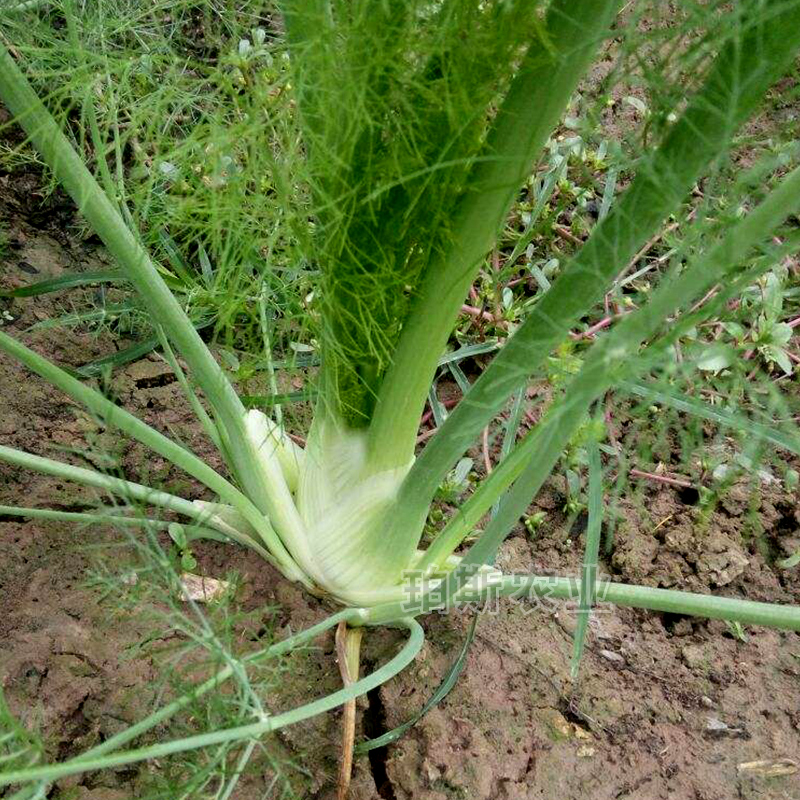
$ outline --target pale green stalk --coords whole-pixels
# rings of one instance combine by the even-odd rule
[[[598,341],[589,351],[582,369],[567,387],[564,399],[557,406],[550,409],[534,432],[532,450],[535,454],[505,497],[496,516],[492,519],[484,533],[465,555],[460,565],[447,579],[447,596],[454,596],[479,566],[490,562],[500,544],[527,508],[531,498],[538,491],[582,421],[591,403],[629,369],[641,342],[647,339],[662,321],[692,295],[685,292],[688,281],[682,277],[660,286],[648,305],[621,321],[615,330]],[[712,274],[723,275],[729,265],[737,263],[741,257],[740,247],[745,250],[772,228],[760,224],[771,217],[775,224],[800,204],[800,169],[796,169],[781,185],[783,192],[777,190],[759,207],[761,214],[754,212],[735,226],[719,247],[714,249],[704,261]],[[688,270],[686,274],[687,279],[694,277],[697,285],[705,285],[707,271]]]
[[[107,425],[112,425],[136,439],[181,468],[214,491],[226,502],[236,507],[259,534],[264,541],[282,570],[290,579],[307,581],[264,516],[246,496],[195,455],[152,428],[96,391],[85,385],[16,340],[0,331],[0,349],[11,355],[29,368],[101,417]]]
[[[194,378],[210,400],[222,424],[235,472],[260,510],[268,515],[282,536],[291,537],[297,534],[291,529],[286,529],[281,499],[274,496],[275,488],[264,482],[262,472],[252,469],[256,454],[246,435],[244,424],[245,410],[235,391],[137,239],[126,225],[108,197],[99,186],[51,115],[31,87],[4,46],[0,42],[0,97],[15,116],[57,177],[146,303],[153,316],[157,318],[192,369]]]
[[[601,601],[800,630],[800,608],[594,581],[590,572],[583,579],[499,576],[484,568],[553,467],[597,396],[638,362],[638,351],[669,315],[721,277],[781,223],[800,198],[800,170],[795,170],[749,215],[732,227],[720,244],[677,277],[669,275],[643,309],[625,318],[590,349],[581,371],[567,388],[566,396],[503,461],[419,561],[422,566],[452,570],[437,593],[345,613],[351,625],[395,623],[411,630],[407,644],[387,665],[345,689],[291,711],[249,724],[105,756],[241,670],[234,662],[196,690],[82,756],[63,764],[17,770],[0,776],[0,786],[24,780],[52,781],[75,773],[128,764],[198,748],[248,740],[250,748],[259,736],[331,709],[379,685],[409,663],[422,646],[423,632],[411,616],[442,606],[487,599],[492,593],[579,599],[586,610],[595,589]],[[365,595],[401,592],[395,584],[402,566],[412,564],[425,512],[442,477],[489,419],[563,338],[576,318],[598,299],[615,273],[679,202],[754,107],[756,100],[790,62],[800,42],[800,6],[763,0],[771,15],[746,24],[743,39],[724,46],[706,83],[653,156],[645,160],[630,189],[471,390],[404,482],[397,505],[386,513],[388,529],[358,531],[356,570],[387,584]],[[455,214],[451,242],[431,264],[402,333],[396,356],[384,380],[370,428],[366,474],[404,468],[412,458],[417,423],[435,367],[472,278],[497,231],[513,195],[527,174],[620,4],[614,0],[552,0],[546,22],[555,59],[531,48],[496,116],[485,151],[471,175],[472,188]],[[234,534],[288,574],[309,584],[285,548],[284,542],[310,575],[322,555],[333,573],[341,574],[351,553],[324,550],[337,545],[327,528],[310,549],[304,523],[276,458],[264,456],[231,386],[136,240],[5,52],[0,47],[0,93],[129,276],[189,364],[219,419],[218,439],[251,500],[192,454],[2,334],[0,346],[112,423],[176,463],[232,503],[264,535],[272,554],[238,530]],[[224,520],[197,504],[126,481],[0,446],[0,459],[170,509],[229,532]],[[486,530],[457,565],[449,556],[478,518],[507,492]],[[328,4],[313,1],[311,17],[328,26]],[[337,489],[350,489],[365,477],[353,469]],[[491,588],[478,590],[468,583],[481,569]],[[298,3],[287,0],[290,33]],[[41,510],[43,519],[70,513]],[[299,24],[299,41],[311,40]],[[282,542],[263,514],[271,516]],[[341,592],[352,603],[357,594]]]
[[[52,509],[11,506],[0,506],[0,515],[20,516],[24,518],[67,521],[88,524],[120,524],[147,528],[166,529],[170,523],[164,521],[137,516],[133,517],[124,516],[120,511],[111,508],[105,513],[79,512],[69,512]]]
[[[195,520],[201,525],[205,524],[214,526],[213,516],[198,505],[177,496],[136,483],[83,468],[74,466],[0,445],[0,460],[17,466],[97,488],[122,497],[136,500],[147,504],[169,509]],[[256,539],[226,526],[221,532],[242,544],[254,550],[280,570],[281,566],[272,555]]]
[[[429,265],[395,351],[392,364],[382,382],[370,429],[370,455],[376,469],[391,469],[407,464],[414,454],[414,444],[420,418],[436,366],[481,261],[491,247],[516,192],[529,173],[601,42],[606,38],[611,23],[621,3],[617,0],[555,0],[548,10],[546,29],[550,44],[550,53],[535,45],[528,51],[499,109],[488,138],[486,150],[474,169],[468,194],[462,200],[451,223],[449,247]]]
[[[192,518],[205,517],[197,506],[185,499],[139,484],[80,467],[74,466],[5,446],[0,444],[0,460],[28,469],[101,489],[122,497],[128,497],[154,506],[166,508]]]
[[[603,581],[597,581],[596,586],[596,602],[670,613],[736,621],[746,624],[800,631],[800,605],[781,605],[674,590],[668,590]],[[461,603],[483,602],[494,597],[506,597],[537,602],[537,597],[552,600],[577,600],[581,594],[580,581],[573,577],[559,577],[527,575],[504,576],[497,585],[480,591],[464,590],[457,594],[455,601],[446,599],[442,596],[418,598],[376,607],[368,610],[365,624],[374,625],[391,623],[401,618],[402,614],[419,615],[437,609],[452,608]]]
[[[45,786],[41,786],[37,788],[28,786],[4,799],[5,800],[46,800],[47,794],[46,796]]]
[[[390,367],[382,381],[375,410],[368,431],[368,469],[374,474],[407,468],[413,457],[417,427],[431,380],[470,283],[501,224],[514,195],[533,164],[614,17],[620,0],[556,0],[548,13],[548,34],[554,56],[550,57],[537,44],[530,48],[501,105],[488,136],[487,146],[472,175],[469,190],[454,215],[445,252],[434,256],[406,321]],[[374,577],[376,584],[395,584],[416,550],[429,502],[423,507],[416,497],[399,515],[414,522],[391,528],[358,544],[361,573]],[[384,546],[391,539],[391,549]]]
[[[669,132],[661,146],[644,161],[630,187],[539,302],[532,309],[526,321],[506,343],[414,463],[401,488],[387,535],[395,545],[407,537],[416,547],[431,500],[448,471],[500,409],[508,396],[520,387],[568,333],[581,314],[598,302],[615,274],[656,231],[664,218],[679,204],[708,165],[726,150],[733,132],[750,116],[761,96],[789,67],[800,44],[800,5],[771,0],[774,11],[770,20],[753,22],[741,40],[726,44],[712,67],[704,85]]]
[[[248,764],[257,745],[257,739],[250,739],[240,755],[234,768],[232,776],[226,785],[221,786],[219,791],[215,800],[229,800],[242,775],[243,775]]]
[[[753,246],[768,236],[793,209],[800,208],[800,167],[786,176],[761,204],[729,230],[723,240],[704,257],[689,267],[677,278],[664,280],[645,307],[621,320],[616,327],[593,345],[579,374],[567,386],[564,399],[555,407],[550,408],[544,418],[486,480],[475,496],[470,512],[473,516],[482,504],[485,511],[505,492],[504,500],[484,532],[447,579],[446,596],[455,597],[478,566],[492,561],[497,548],[527,508],[531,498],[538,491],[582,421],[590,403],[629,371],[641,343],[650,338],[664,319],[719,280],[737,265]],[[419,568],[442,563],[442,557],[460,542],[458,531],[463,532],[462,522],[457,517],[445,529],[432,547],[437,547],[435,558],[428,556],[421,561]]]

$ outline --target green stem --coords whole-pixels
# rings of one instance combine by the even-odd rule
[[[707,165],[724,153],[735,130],[748,118],[765,92],[788,68],[800,43],[800,6],[771,0],[774,9],[768,20],[750,20],[742,39],[728,43],[717,58],[704,85],[669,132],[661,146],[642,164],[632,184],[547,292],[444,423],[414,463],[399,493],[396,512],[386,536],[394,543],[412,535],[417,544],[431,500],[447,472],[501,408],[507,397],[520,387],[568,333],[575,321],[599,300],[613,278],[686,195]],[[409,353],[408,369],[414,357]]]
[[[257,740],[251,739],[247,744],[241,753],[233,770],[231,777],[224,790],[216,796],[214,800],[229,800],[241,777],[244,773],[257,746]]]
[[[93,524],[120,524],[138,527],[166,529],[170,523],[164,521],[142,517],[127,517],[111,508],[107,513],[71,512],[48,509],[11,506],[0,506],[0,515],[18,516],[24,518],[66,521]]]
[[[209,516],[189,501],[162,491],[122,479],[113,477],[91,470],[74,466],[5,446],[0,444],[0,460],[21,467],[104,490],[116,495],[133,499],[158,507],[163,507],[192,518],[201,517],[205,520]]]
[[[221,670],[212,677],[179,698],[123,731],[80,755],[76,760],[92,759],[115,750],[138,737],[147,731],[169,719],[208,692],[217,688],[234,675],[234,665],[229,665]],[[343,621],[350,623],[363,618],[364,614],[360,609],[344,609],[313,626],[267,648],[244,658],[242,663],[251,664],[282,655],[310,641]]]
[[[182,739],[128,751],[115,755],[75,759],[62,764],[56,764],[13,771],[0,775],[0,787],[26,781],[41,780],[52,781],[66,776],[160,758],[173,754],[201,748],[259,737],[333,709],[383,684],[411,663],[421,648],[424,641],[424,633],[420,625],[411,618],[396,621],[410,632],[409,638],[398,654],[382,667],[369,675],[338,691],[288,712],[272,716],[261,721],[233,728],[214,731]]]
[[[800,632],[800,606],[780,605],[672,590],[661,589],[602,581],[596,581],[596,602],[601,602],[662,612],[736,621],[743,624],[760,625]],[[512,597],[518,599],[550,598],[557,600],[580,599],[581,581],[573,577],[529,576],[503,576],[501,582],[492,588],[479,591],[461,591],[454,602],[445,600],[443,596],[422,598],[411,601],[374,607],[368,611],[366,624],[373,625],[390,623],[404,615],[410,616],[467,603],[485,602],[493,597]]]
[[[208,414],[190,384],[174,353],[164,332],[160,326],[156,326],[156,331],[162,347],[164,358],[172,369],[180,385],[196,416],[211,440],[220,452],[224,455],[225,453],[217,426]]]
[[[112,425],[141,442],[191,475],[214,491],[226,502],[236,507],[259,534],[280,565],[281,571],[293,580],[303,580],[303,575],[266,518],[246,496],[195,455],[152,428],[96,391],[90,388],[16,340],[0,331],[0,350],[5,351],[72,398],[100,416],[107,425]]]
[[[110,507],[107,513],[69,512],[50,509],[10,506],[0,506],[0,515],[8,515],[31,519],[39,519],[75,522],[83,524],[123,525],[150,529],[165,530],[173,523],[161,520],[139,516],[132,517],[124,516],[118,508]],[[231,534],[228,528],[223,534],[219,528],[216,529],[195,525],[187,528],[187,537],[189,541],[206,538],[225,543],[232,540],[240,541],[247,546],[251,546],[249,541],[245,542],[242,536],[235,531]],[[204,518],[205,523],[211,522]]]
[[[592,401],[618,380],[629,377],[630,367],[643,364],[639,347],[655,333],[664,320],[685,304],[731,273],[757,243],[767,238],[793,210],[800,207],[800,166],[783,178],[775,189],[748,215],[729,229],[722,241],[696,262],[687,266],[677,279],[673,273],[665,277],[647,305],[626,317],[609,333],[590,348],[581,371],[568,385],[563,399],[549,409],[543,420],[517,446],[510,456],[497,467],[477,492],[470,508],[472,517],[482,506],[486,511],[504,490],[513,484],[485,531],[464,557],[460,566],[447,577],[448,593],[452,595],[462,587],[478,565],[489,563],[499,545],[526,509],[532,496],[538,491],[582,421]],[[464,521],[456,521],[452,529],[444,529],[447,546],[440,546],[436,556],[439,565],[456,538],[453,533]],[[420,566],[430,564],[432,559],[424,559]]]
[[[254,457],[253,449],[246,437],[244,425],[244,408],[230,383],[137,239],[126,225],[110,200],[97,183],[51,115],[33,90],[5,47],[0,42],[0,97],[24,129],[47,163],[144,300],[153,316],[158,320],[190,366],[196,379],[221,419],[230,447],[234,471],[244,479],[248,493],[263,512],[270,513],[276,504],[270,502],[270,487],[264,486],[258,474],[249,467]]]
[[[598,558],[603,516],[603,474],[599,446],[595,440],[588,444],[588,520],[580,584],[579,608],[576,627],[573,637],[573,653],[571,667],[571,675],[573,680],[577,679],[592,608],[596,601],[595,590],[597,582]]]
[[[28,469],[97,488],[128,499],[132,499],[151,505],[171,510],[195,520],[201,525],[214,525],[212,517],[209,512],[186,500],[168,493],[126,480],[105,475],[101,473],[67,464],[0,445],[0,460]],[[257,541],[226,526],[217,530],[238,542],[253,549],[277,568],[282,571],[282,565],[276,561],[275,557]]]
[[[619,0],[555,0],[548,11],[546,28],[555,58],[535,44],[530,48],[498,112],[488,138],[486,150],[469,181],[471,189],[460,204],[452,224],[450,247],[428,266],[418,297],[404,325],[392,364],[382,382],[370,428],[370,454],[376,469],[390,469],[405,465],[412,459],[419,421],[436,367],[477,269],[494,240],[519,186],[530,172],[549,135],[560,118],[578,82],[605,36],[620,4]]]

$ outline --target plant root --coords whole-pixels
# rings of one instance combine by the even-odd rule
[[[364,628],[348,628],[346,621],[342,621],[337,627],[335,638],[338,664],[344,687],[348,687],[358,679],[361,641]],[[356,702],[354,697],[344,704],[342,723],[342,749],[337,790],[337,800],[347,800],[352,773],[355,732]]]

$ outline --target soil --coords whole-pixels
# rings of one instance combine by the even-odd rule
[[[393,746],[356,758],[352,797],[356,800],[506,800],[571,798],[659,800],[800,799],[800,634],[748,628],[742,641],[726,624],[602,606],[593,619],[579,682],[569,679],[574,612],[563,606],[506,601],[481,615],[463,674],[448,697]],[[138,644],[152,634],[147,615],[120,609],[87,581],[96,558],[91,547],[102,542],[127,558],[117,531],[2,516],[0,522],[0,679],[9,706],[21,721],[43,733],[49,760],[71,757],[140,718],[157,700],[165,660]],[[800,603],[800,569],[780,569],[775,562],[800,548],[799,499],[776,484],[736,485],[714,511],[704,515],[691,491],[653,481],[623,500],[611,552],[601,566],[613,579],[784,603]],[[0,361],[0,434],[3,444],[85,465],[110,452],[110,465],[136,481],[148,477],[189,498],[204,497],[200,488],[159,459],[101,429],[86,413],[6,357]],[[42,202],[39,177],[26,171],[0,177],[0,216],[8,244],[0,259],[2,286],[8,288],[67,271],[97,269],[108,264],[98,242],[78,237],[74,209],[58,191]],[[236,628],[242,650],[253,649],[269,629],[279,638],[321,620],[331,610],[293,586],[249,552],[206,541],[195,548],[199,573],[216,577],[240,574],[236,606],[249,614]],[[470,613],[425,618],[426,646],[411,668],[360,703],[357,737],[374,736],[401,723],[429,698],[461,648]],[[153,426],[179,438],[214,463],[214,457],[165,364],[152,355],[115,373],[108,391]],[[498,564],[506,570],[576,573],[580,561],[582,520],[569,526],[559,483],[547,484],[531,509],[547,511],[547,522],[532,536],[520,527],[501,549]],[[75,367],[116,347],[111,337],[65,329],[27,330],[82,295],[2,301],[8,316],[2,328],[61,364]],[[308,798],[333,798],[340,736],[338,712],[292,727],[275,738],[275,753],[298,764],[297,793]],[[311,649],[286,662],[283,688],[265,699],[270,707],[288,708],[339,686],[332,636],[322,636]],[[0,464],[0,503],[79,510],[96,502],[95,492]],[[47,796],[59,800],[111,800],[151,796],[153,765],[61,780]],[[369,669],[391,657],[402,637],[393,630],[376,630],[366,635],[362,668]],[[262,798],[275,772],[246,775],[233,797]],[[163,630],[162,641],[182,634]]]

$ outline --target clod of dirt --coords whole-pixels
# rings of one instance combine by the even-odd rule
[[[721,720],[715,717],[709,717],[706,724],[705,731],[706,735],[712,738],[720,738],[746,735],[745,729],[730,726]]]
[[[620,665],[624,665],[625,659],[622,655],[613,651],[607,650],[600,650],[600,655],[608,661],[612,663]]]
[[[213,602],[221,597],[229,590],[230,584],[229,582],[186,572],[181,575],[181,581],[184,599],[205,603]]]

